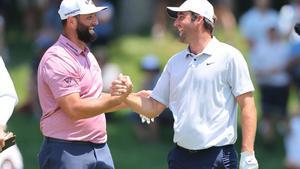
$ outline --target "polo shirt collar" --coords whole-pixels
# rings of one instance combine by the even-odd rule
[[[84,50],[80,48],[74,43],[67,38],[63,35],[60,35],[59,40],[63,45],[69,49],[74,53],[77,55],[78,55],[82,54],[87,55],[87,54],[89,51],[89,50],[86,46]]]
[[[202,56],[200,55],[204,54],[208,56],[211,56],[216,48],[217,48],[217,46],[219,42],[214,36],[209,42],[202,52],[197,54],[195,54],[191,53],[190,48],[189,46],[186,50],[186,57],[190,57],[189,56],[193,57]]]

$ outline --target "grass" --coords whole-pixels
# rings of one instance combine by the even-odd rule
[[[165,129],[162,133],[162,141],[153,143],[139,141],[136,137],[133,131],[133,127],[131,122],[129,122],[125,116],[120,116],[112,121],[108,121],[108,141],[115,164],[116,169],[167,169],[167,155],[172,146],[172,131],[169,129]],[[24,160],[25,169],[38,169],[37,155],[42,141],[42,137],[39,130],[39,124],[37,120],[25,115],[16,114],[9,120],[9,129],[17,134],[17,142],[23,156]],[[262,143],[259,136],[256,141],[256,155],[260,165],[260,168],[265,169],[280,169],[284,168],[283,163],[284,165],[284,152],[282,144],[282,140],[278,139],[275,144],[277,146],[272,149],[266,149]],[[239,151],[240,141],[241,136],[240,135],[236,146]]]
[[[162,135],[163,141],[156,143],[149,143],[138,141],[133,131],[132,124],[127,120],[126,113],[122,113],[117,115],[115,120],[108,122],[108,143],[111,149],[115,164],[117,169],[163,169],[167,168],[167,164],[166,160],[168,152],[172,147],[172,130],[164,130]],[[108,53],[111,59],[111,61],[120,65],[124,73],[131,76],[134,84],[138,84],[142,76],[139,67],[140,61],[145,54],[155,54],[160,57],[163,64],[175,53],[186,47],[179,43],[170,35],[163,39],[155,40],[148,37],[127,36],[116,39],[108,48]],[[23,113],[16,112],[8,123],[9,129],[17,134],[17,142],[23,156],[25,165],[25,169],[38,169],[37,156],[42,140],[42,136],[39,130],[39,124],[38,120],[28,115],[30,112]],[[30,70],[30,60],[34,57],[34,53],[30,49],[31,43],[23,39],[21,35],[16,35],[13,33],[8,33],[8,38],[11,54],[11,59],[9,65],[9,69],[17,91],[20,101],[18,106],[25,102],[27,97],[30,97],[30,93],[27,92]],[[276,147],[269,149],[262,144],[261,138],[258,134],[256,142],[256,155],[262,169],[282,169],[284,162],[284,151],[282,141],[279,136],[275,143]],[[233,43],[238,44],[240,50],[245,53],[246,49],[238,35]],[[240,150],[240,133],[236,149]],[[217,32],[222,41],[222,32]],[[137,85],[135,89],[140,89]],[[255,95],[259,97],[256,91]]]

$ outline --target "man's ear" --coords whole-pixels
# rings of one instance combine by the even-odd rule
[[[196,20],[199,22],[204,22],[204,17],[199,15]]]
[[[67,24],[72,27],[76,27],[77,23],[77,19],[73,16],[69,16],[67,19]]]

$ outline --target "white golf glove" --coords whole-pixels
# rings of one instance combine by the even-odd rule
[[[253,153],[247,152],[242,152],[241,155],[239,168],[242,169],[258,169],[258,163],[255,157],[254,151]]]
[[[141,115],[140,116],[142,123],[147,122],[145,123],[150,124],[152,122],[154,122],[154,118],[149,118],[145,116]]]

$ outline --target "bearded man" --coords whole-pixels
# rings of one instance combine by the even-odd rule
[[[63,0],[60,5],[59,14],[62,21],[63,31],[56,43],[47,50],[43,56],[39,65],[38,72],[38,89],[39,99],[43,113],[40,122],[40,128],[44,138],[39,155],[39,164],[41,169],[115,169],[109,148],[107,144],[107,138],[105,112],[112,112],[117,110],[122,107],[122,102],[132,89],[132,84],[124,85],[119,96],[112,96],[102,92],[103,84],[101,74],[101,70],[94,56],[86,45],[95,40],[96,36],[93,29],[98,23],[96,13],[108,7],[96,7],[91,0]]]

